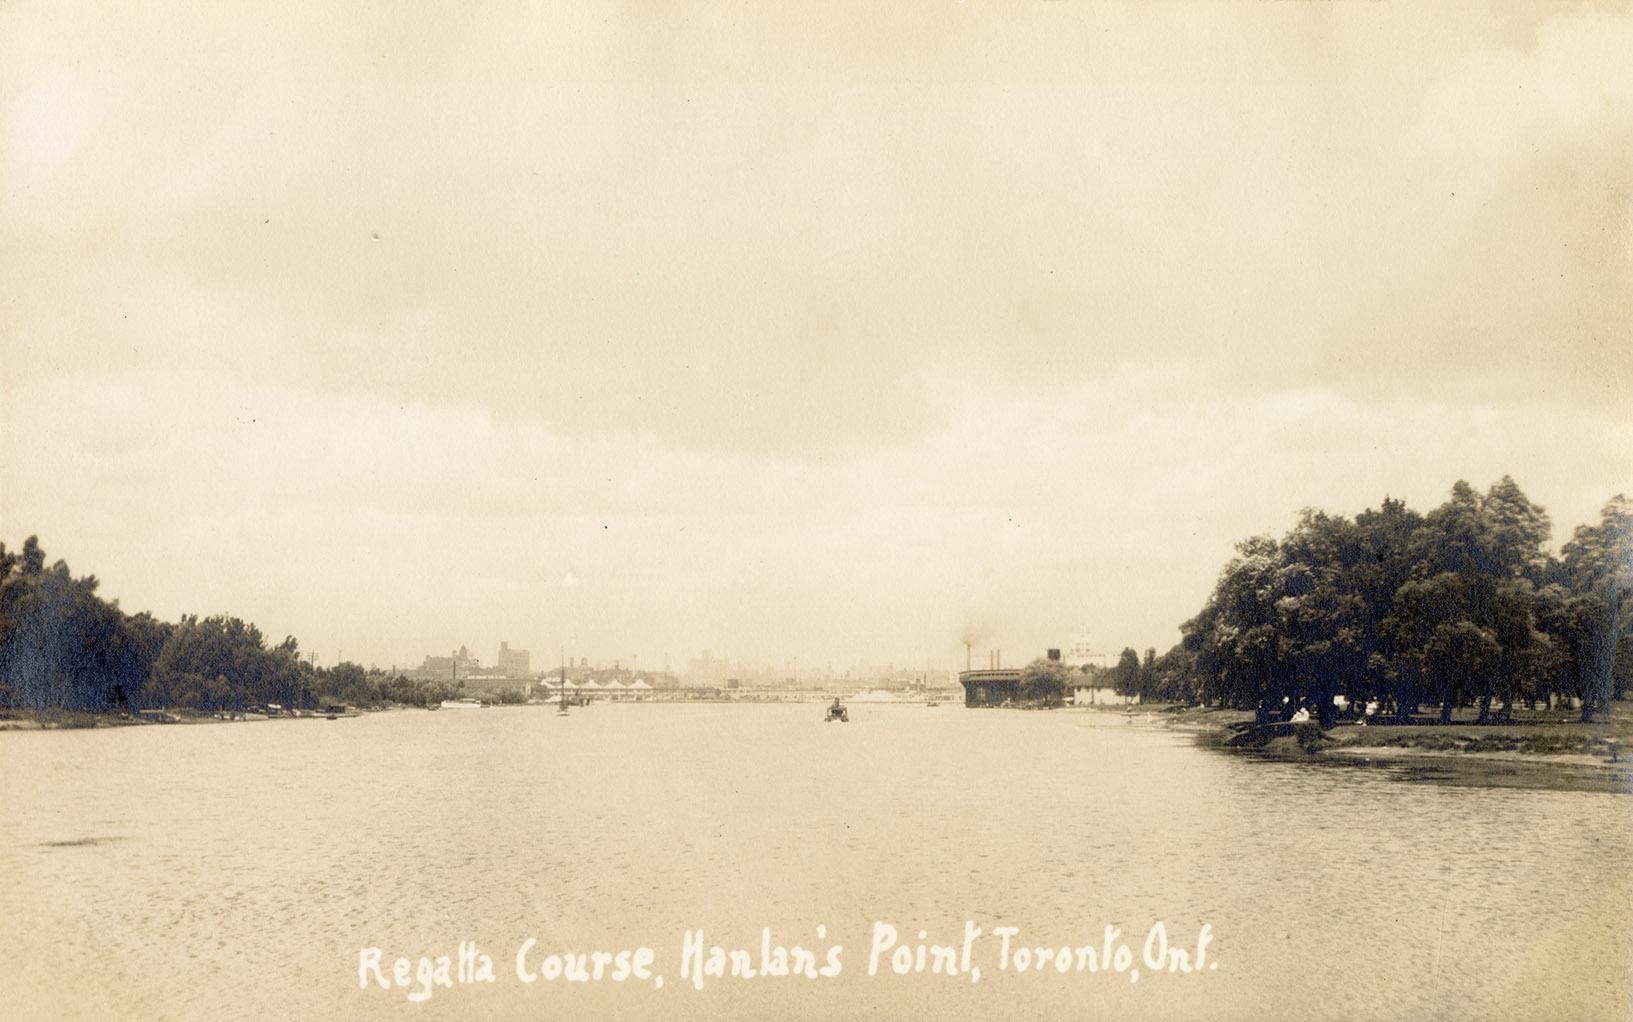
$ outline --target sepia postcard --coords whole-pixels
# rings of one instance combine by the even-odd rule
[[[1630,1020],[1633,1014],[1633,6],[1623,2],[1001,0],[405,3],[0,2],[0,943],[0,1016],[22,1020],[1222,1020]]]

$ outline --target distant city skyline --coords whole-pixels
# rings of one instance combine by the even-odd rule
[[[571,655],[564,658],[567,668],[622,669],[636,674],[671,675],[701,683],[714,683],[730,679],[748,682],[858,678],[908,677],[927,673],[949,675],[957,672],[951,666],[931,664],[875,663],[859,660],[841,664],[800,665],[790,662],[781,665],[752,662],[727,655],[717,656],[710,650],[704,650],[697,657],[689,658],[683,666],[643,665],[638,660]],[[383,663],[377,660],[360,660],[346,655],[344,649],[337,650],[333,658],[325,658],[319,650],[303,651],[301,658],[323,668],[345,661],[372,669],[441,678],[455,678],[456,660],[460,678],[469,672],[534,676],[547,675],[559,667],[556,662],[524,666],[514,660],[511,672],[504,669],[505,654],[527,656],[531,651],[512,648],[502,639],[496,657],[485,660],[476,648],[465,642],[447,654],[428,652],[419,657]]]
[[[1290,4],[1225,5],[969,4],[668,9],[611,19],[567,5],[472,14],[427,8],[385,19],[293,2],[244,18],[6,6],[0,79],[0,541],[40,540],[131,611],[235,615],[319,653],[387,664],[503,637],[546,664],[556,649],[655,666],[715,649],[755,663],[962,663],[966,637],[1018,664],[1086,627],[1101,650],[1169,648],[1241,538],[1286,531],[1304,505],[1349,515],[1394,496],[1427,511],[1462,478],[1483,490],[1506,473],[1553,516],[1555,547],[1633,480],[1633,227],[1627,203],[1633,121],[1633,18],[1624,7],[1518,2],[1471,17],[1460,5]]]

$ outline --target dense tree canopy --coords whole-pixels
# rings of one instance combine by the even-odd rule
[[[1262,720],[1285,718],[1304,708],[1327,725],[1334,719],[1336,695],[1405,718],[1425,702],[1436,703],[1445,721],[1457,706],[1477,706],[1480,720],[1511,712],[1514,702],[1560,696],[1580,698],[1585,720],[1602,711],[1625,690],[1633,609],[1633,507],[1620,495],[1605,507],[1601,524],[1578,528],[1558,559],[1549,554],[1550,519],[1506,476],[1482,494],[1460,480],[1445,503],[1422,516],[1391,499],[1350,519],[1307,509],[1284,538],[1257,537],[1241,542],[1200,613],[1183,626],[1184,640],[1143,676],[1167,698],[1189,695],[1204,702],[1254,709]]]
[[[145,612],[130,616],[98,596],[95,576],[74,577],[62,560],[48,566],[37,539],[31,536],[17,552],[0,543],[0,704],[30,709],[127,710],[180,706],[215,711],[236,711],[266,703],[305,708],[331,701],[367,706],[391,703],[424,704],[449,697],[454,690],[444,683],[418,682],[345,663],[319,670],[302,661],[293,636],[269,647],[258,627],[234,617],[189,615],[172,625]]]
[[[101,710],[127,705],[145,677],[150,662],[139,632],[131,629],[117,606],[97,597],[98,580],[93,576],[74,578],[62,560],[46,567],[44,554],[35,538],[29,537],[20,553],[11,553],[0,543],[0,700],[26,708],[62,706]]]

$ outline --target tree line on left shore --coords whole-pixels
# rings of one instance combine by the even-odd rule
[[[302,658],[294,636],[272,645],[254,624],[226,615],[186,615],[171,623],[144,611],[133,615],[98,594],[99,580],[93,575],[75,577],[62,559],[50,564],[36,537],[30,536],[19,551],[0,544],[0,705],[28,710],[135,711],[144,709],[189,708],[212,712],[230,712],[271,704],[308,709],[342,702],[351,706],[428,705],[456,694],[452,683],[419,681],[343,662],[331,668],[317,668]]]

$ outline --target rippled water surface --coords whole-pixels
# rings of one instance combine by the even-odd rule
[[[819,706],[596,705],[563,718],[539,707],[366,715],[362,718],[0,735],[6,826],[0,834],[0,980],[7,1017],[235,1019],[994,1017],[1412,1019],[1629,1017],[1633,921],[1633,797],[1402,784],[1377,774],[1247,761],[1196,748],[1185,735],[1131,725],[1118,716],[857,705],[850,725],[823,725]],[[683,932],[701,927],[708,943],[759,951],[763,926],[777,945],[843,949],[838,977],[709,978],[701,992],[680,979]],[[379,946],[387,958],[452,955],[463,939],[493,957],[497,981],[437,990],[424,1004],[358,982],[359,949]],[[520,983],[512,959],[531,936],[535,969],[547,951],[651,947],[664,982]],[[892,922],[906,941],[960,945],[966,919],[984,929],[971,954],[983,975],[866,975],[871,925]],[[1107,925],[1120,929],[1143,973],[1002,971],[993,928],[1018,927],[1017,945],[1100,946]],[[1137,960],[1155,921],[1180,946],[1210,926],[1209,970],[1155,976]]]

